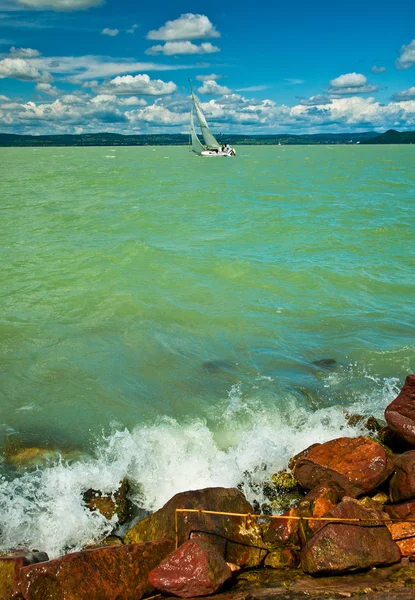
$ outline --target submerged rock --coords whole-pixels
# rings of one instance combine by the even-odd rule
[[[324,358],[322,359],[314,360],[312,364],[318,367],[326,369],[332,369],[337,366],[337,362],[335,359],[331,358]]]
[[[165,594],[188,598],[208,595],[217,592],[228,579],[232,578],[232,571],[216,548],[207,542],[195,539],[190,539],[172,553],[150,572],[149,581],[152,586]]]
[[[254,519],[250,519],[249,515],[254,513],[253,508],[240,491],[234,488],[222,488],[218,487],[184,492],[177,494],[172,498],[160,509],[145,519],[139,522],[131,529],[127,533],[124,540],[126,544],[175,536],[175,522],[176,508],[202,509],[222,512],[246,514],[246,517],[233,517],[229,516],[199,513],[178,513],[177,521],[179,545],[188,540],[192,532],[200,532],[214,534],[227,539],[226,561],[242,566],[256,566],[260,564],[267,552],[263,543],[261,529]]]
[[[385,417],[390,429],[412,445],[415,446],[415,374],[411,374],[406,377],[405,383],[399,394],[385,410]]]
[[[25,600],[119,600],[140,600],[144,594],[151,591],[148,581],[148,573],[165,558],[174,546],[173,540],[161,540],[157,541],[127,546],[112,546],[72,553],[57,559],[21,568],[20,573],[21,591]]]
[[[393,470],[393,464],[383,447],[378,443],[367,437],[350,438],[342,437],[312,448],[295,462],[294,476],[302,487],[310,489],[325,482],[332,482],[337,484],[343,491],[345,495],[356,497],[373,490],[390,476]]]
[[[89,489],[84,493],[83,498],[85,505],[92,511],[98,510],[103,516],[109,520],[116,514],[118,517],[118,522],[121,524],[125,523],[130,517],[130,512],[131,504],[128,498],[128,494],[130,486],[127,479],[124,479],[121,483],[120,487],[112,494],[103,494],[100,490]]]
[[[229,370],[235,367],[235,363],[229,360],[222,359],[213,360],[204,362],[202,366],[204,370],[208,372],[209,374],[213,374]]]

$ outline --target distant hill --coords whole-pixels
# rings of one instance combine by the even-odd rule
[[[124,135],[112,133],[100,133],[72,135],[43,135],[37,136],[0,133],[0,147],[45,147],[68,146],[146,146],[187,145],[190,140],[187,134],[156,134]],[[219,140],[234,145],[313,145],[336,144],[398,144],[415,143],[415,132],[399,132],[392,129],[382,134],[374,132],[330,134],[312,134],[298,135],[284,134],[262,135],[248,135],[226,134],[222,136],[218,136]]]
[[[378,135],[371,139],[363,141],[362,143],[377,144],[415,144],[415,132],[401,132],[391,129],[382,134]]]

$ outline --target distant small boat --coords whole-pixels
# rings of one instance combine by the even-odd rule
[[[235,149],[226,144],[220,144],[216,139],[210,130],[198,99],[190,86],[191,91],[192,103],[190,114],[190,146],[192,151],[199,156],[206,157],[232,157],[236,155]],[[193,113],[195,112],[198,120],[204,142],[203,145],[198,137],[195,129]]]

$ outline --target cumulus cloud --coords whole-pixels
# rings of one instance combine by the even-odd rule
[[[159,79],[153,80],[146,74],[139,74],[135,76],[130,75],[118,76],[102,85],[100,89],[101,92],[113,94],[135,94],[153,96],[160,96],[174,93],[177,89],[175,82],[165,82]]]
[[[68,11],[85,10],[103,4],[105,0],[17,0],[17,3],[30,9],[62,11]]]
[[[168,107],[158,101],[151,105],[145,108],[127,112],[127,116],[131,122],[141,121],[149,124],[170,126],[187,124],[189,120],[189,112],[182,113],[173,111]]]
[[[58,96],[59,94],[59,90],[54,86],[53,86],[49,83],[38,83],[36,86],[36,90],[51,96]]]
[[[395,66],[399,69],[405,69],[409,68],[415,64],[415,39],[407,45],[403,45],[401,48],[401,53],[399,57],[395,62]]]
[[[106,35],[112,37],[114,37],[118,35],[119,34],[119,30],[117,29],[104,28],[101,32],[102,35]]]
[[[393,95],[392,99],[396,101],[398,101],[415,100],[415,86],[414,86],[407,89],[397,93]]]
[[[203,43],[199,45],[193,43],[189,41],[179,41],[177,42],[167,42],[163,45],[156,45],[146,50],[146,54],[151,55],[162,54],[171,56],[172,55],[184,55],[205,54],[209,54],[219,52],[220,48],[211,44],[210,42]]]
[[[3,95],[0,95],[0,101],[5,102],[11,101],[10,100],[7,96]]]
[[[219,95],[229,94],[232,91],[228,87],[220,85],[214,80],[205,80],[202,86],[197,89],[200,94]]]
[[[133,24],[132,27],[126,30],[128,34],[134,34],[136,30],[139,26],[138,24]]]
[[[9,53],[12,57],[29,58],[37,57],[40,56],[40,52],[38,50],[30,48],[17,48],[13,46],[12,46]]]
[[[306,106],[317,106],[331,103],[331,99],[329,97],[322,95],[314,95],[307,99],[303,98],[300,99],[300,104]]]
[[[181,15],[177,20],[168,21],[161,27],[157,30],[151,30],[147,35],[147,39],[153,40],[172,41],[216,38],[221,36],[215,28],[207,16],[198,14],[187,13]]]
[[[371,69],[372,73],[378,74],[386,72],[386,67],[382,66],[378,66],[374,65]]]
[[[372,93],[378,90],[378,87],[373,85],[368,84],[367,79],[364,75],[353,72],[353,73],[344,74],[330,81],[331,88],[329,89],[329,93],[337,95],[350,95]]]
[[[0,79],[5,78],[11,78],[26,81],[33,81],[46,82],[51,79],[50,74],[38,70],[32,63],[25,59],[21,58],[6,58],[0,60]]]

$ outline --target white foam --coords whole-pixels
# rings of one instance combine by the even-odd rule
[[[116,518],[109,522],[98,513],[91,513],[82,503],[82,493],[91,487],[107,493],[114,491],[126,475],[133,485],[132,495],[135,502],[144,509],[156,510],[177,492],[211,486],[233,487],[241,483],[250,501],[262,501],[260,484],[271,474],[287,466],[288,459],[314,442],[322,442],[344,435],[356,436],[361,432],[345,424],[343,407],[333,407],[312,412],[299,404],[295,397],[285,399],[284,409],[276,407],[271,410],[254,398],[244,398],[240,384],[232,387],[216,419],[214,431],[202,420],[192,420],[184,424],[170,418],[162,418],[151,425],[138,427],[133,430],[116,431],[99,443],[94,457],[85,457],[72,464],[61,462],[45,469],[27,473],[11,481],[0,480],[0,549],[4,550],[23,545],[45,551],[52,557],[97,541],[110,532],[116,523]],[[348,408],[349,412],[379,415],[397,392],[396,381],[388,380],[384,382],[375,382],[377,387],[369,397],[359,398]],[[253,472],[259,488],[253,490],[243,473]]]

